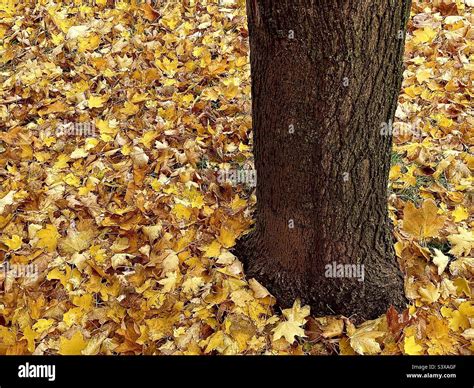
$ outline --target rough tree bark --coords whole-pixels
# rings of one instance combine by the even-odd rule
[[[406,24],[409,14],[410,0],[248,0],[247,7],[249,29],[252,81],[254,152],[257,175],[257,203],[255,229],[238,243],[236,251],[245,264],[247,277],[254,277],[271,291],[282,307],[290,306],[297,297],[311,306],[313,314],[342,314],[359,320],[377,317],[384,313],[390,305],[400,308],[406,307],[402,276],[394,253],[390,221],[387,212],[387,189],[392,139],[390,135],[381,135],[380,126],[393,120],[402,79],[402,61]],[[354,278],[329,278],[325,276],[326,265],[334,262],[340,264],[364,264],[365,281]]]

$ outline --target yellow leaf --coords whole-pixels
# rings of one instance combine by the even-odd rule
[[[81,321],[84,314],[84,313],[81,308],[77,307],[69,309],[67,312],[66,311],[63,315],[63,320],[65,324],[69,327],[73,325],[74,324],[80,324]]]
[[[249,280],[249,285],[252,290],[255,297],[255,298],[259,299],[264,298],[270,295],[269,291],[262,285],[256,280],[252,278],[252,279]]]
[[[273,340],[276,341],[282,337],[286,339],[290,344],[294,342],[296,336],[301,337],[305,337],[305,333],[302,327],[306,322],[306,317],[310,315],[310,310],[309,306],[305,306],[301,307],[301,303],[298,298],[294,303],[291,309],[287,309],[283,310],[283,314],[286,318],[286,320],[279,323],[275,329],[273,329],[274,334],[273,336]]]
[[[426,287],[421,287],[417,290],[420,295],[422,300],[428,304],[434,303],[438,300],[440,296],[439,287],[435,286],[434,284],[430,282]]]
[[[79,231],[71,230],[69,231],[67,237],[61,241],[60,246],[60,250],[69,254],[72,254],[76,252],[80,252],[84,250],[89,248],[92,242],[94,235],[94,231],[91,229],[87,229],[83,231]]]
[[[439,230],[443,227],[446,217],[437,214],[438,209],[435,202],[430,199],[425,201],[420,209],[417,209],[411,201],[404,207],[403,230],[418,238],[434,237],[438,235]]]
[[[284,309],[282,312],[283,314],[288,320],[297,322],[298,324],[302,325],[306,323],[306,319],[310,314],[310,308],[309,306],[305,306],[301,307],[301,303],[299,299],[297,299],[294,303],[291,309]]]
[[[10,239],[6,236],[3,237],[1,241],[6,245],[7,245],[10,250],[14,251],[18,250],[21,246],[22,245],[22,241],[21,237],[17,235],[13,235]]]
[[[59,155],[55,164],[54,163],[54,168],[59,170],[60,169],[66,168],[68,166],[69,156],[62,154],[60,155]]]
[[[179,14],[178,13],[174,13],[172,14],[166,15],[162,20],[163,25],[169,29],[170,31],[174,31],[176,28],[179,22],[182,20]]]
[[[204,253],[204,257],[219,257],[221,249],[221,244],[217,241],[216,240],[206,247],[206,249]]]
[[[182,289],[185,294],[191,295],[195,295],[204,284],[204,281],[202,277],[191,277],[184,281],[182,285]]]
[[[410,337],[405,337],[404,342],[404,353],[407,355],[421,355],[425,352],[423,352],[423,347],[417,343],[414,336],[408,336]]]
[[[41,116],[47,115],[53,113],[61,113],[65,112],[68,108],[68,107],[64,102],[60,101],[57,101],[39,110],[38,113]]]
[[[420,68],[416,73],[416,77],[419,84],[420,82],[420,84],[430,79],[432,75],[431,70],[426,68]]]
[[[454,123],[452,119],[450,119],[443,115],[439,115],[441,116],[436,116],[436,118],[438,122],[438,124],[441,128],[446,129],[451,128]]]
[[[175,289],[178,277],[178,271],[173,271],[175,272],[169,272],[167,273],[165,278],[158,281],[159,284],[163,286],[162,290],[160,290],[164,293],[167,293],[174,290]]]
[[[61,283],[65,288],[70,278],[71,273],[71,269],[68,265],[66,268],[66,273],[63,273],[58,267],[54,268],[49,272],[47,276],[47,280],[60,280]]]
[[[141,141],[145,146],[146,148],[150,148],[152,145],[153,140],[157,137],[157,133],[153,131],[149,131],[145,133],[141,139]]]
[[[393,181],[396,180],[401,177],[402,174],[401,169],[402,166],[400,165],[393,165],[390,170],[389,177],[389,179]]]
[[[419,29],[414,32],[413,43],[415,44],[431,42],[434,38],[436,36],[436,32],[430,27],[426,27],[423,29]]]
[[[184,220],[182,219],[189,220],[192,214],[192,210],[188,207],[183,205],[179,203],[174,206],[172,211],[179,219]]]
[[[120,109],[120,112],[127,115],[128,116],[133,115],[137,113],[139,109],[139,106],[132,103],[128,101],[126,101],[123,108]]]
[[[291,321],[284,321],[279,323],[275,329],[273,329],[273,340],[275,341],[281,338],[285,338],[285,340],[291,344],[295,341],[295,336],[301,337],[305,337],[305,333],[298,323]]]
[[[109,141],[113,140],[118,131],[116,122],[112,120],[113,121],[108,121],[97,119],[95,124],[96,126],[99,130],[101,139],[104,141]]]
[[[159,224],[147,226],[143,226],[142,229],[143,233],[147,236],[152,243],[160,236],[163,228],[161,223],[159,223]]]
[[[68,30],[67,35],[67,39],[77,39],[77,38],[85,36],[89,31],[89,26],[85,25],[77,25],[75,26],[71,26]]]
[[[428,324],[426,328],[426,333],[429,340],[427,342],[429,355],[442,355],[451,354],[454,350],[454,344],[456,343],[456,339],[449,333],[449,328],[445,320],[441,319],[436,316],[428,316]]]
[[[220,230],[220,234],[218,238],[219,242],[221,243],[223,247],[228,248],[229,248],[235,245],[235,241],[237,237],[237,235],[235,231],[222,225]]]
[[[384,335],[383,331],[378,330],[380,325],[380,319],[368,321],[363,324],[356,330],[352,332],[349,329],[348,332],[350,339],[350,344],[353,349],[357,353],[362,355],[367,354],[371,355],[380,353],[381,349],[380,344],[376,339]]]
[[[93,297],[91,294],[85,294],[81,296],[74,296],[72,302],[73,300],[73,304],[87,311],[88,310],[90,309],[92,305]]]
[[[28,343],[28,351],[32,353],[35,349],[35,341],[39,336],[39,334],[33,330],[30,326],[27,326],[23,331],[23,335],[22,339],[26,339]]]
[[[32,328],[39,334],[47,330],[52,326],[55,321],[52,319],[39,319],[33,326]]]
[[[82,53],[88,51],[92,51],[96,49],[99,46],[100,42],[100,38],[97,34],[93,34],[87,37],[82,37],[78,38],[79,45],[78,46],[78,51]]]
[[[96,96],[92,96],[92,94],[88,99],[88,104],[89,108],[98,108],[102,107],[107,100],[107,97]]]
[[[446,267],[449,262],[449,258],[445,255],[439,250],[435,248],[434,249],[435,254],[433,257],[433,262],[438,268],[438,275],[441,275],[444,271]]]
[[[231,203],[231,207],[234,212],[240,211],[242,209],[246,206],[247,202],[245,199],[242,199],[236,194],[234,198]]]
[[[339,347],[340,355],[357,355],[357,354],[352,348],[350,345],[350,340],[347,338],[341,338],[339,342]]]
[[[193,208],[201,209],[204,205],[204,197],[201,192],[199,192],[196,188],[192,187],[191,189],[188,189],[183,192],[183,196],[188,200]]]
[[[70,339],[65,338],[61,336],[60,339],[59,354],[64,355],[81,355],[82,350],[87,346],[87,342],[85,341],[81,332],[77,331]]]
[[[173,272],[179,269],[179,259],[175,252],[174,251],[170,251],[168,255],[164,259],[162,263],[163,273],[166,274],[169,272]]]
[[[457,257],[469,255],[474,246],[474,233],[463,228],[459,227],[458,230],[459,234],[453,235],[448,236],[448,240],[451,244],[452,248],[449,252],[450,253]]]
[[[455,210],[451,213],[453,217],[455,222],[460,222],[464,220],[468,219],[469,215],[467,209],[462,206],[457,206]]]
[[[74,174],[70,173],[63,178],[63,181],[69,185],[77,188],[78,187],[82,184],[81,183],[80,179],[76,176]]]
[[[223,351],[225,348],[225,335],[222,331],[218,331],[212,335],[209,339],[209,340],[208,344],[205,350],[205,353],[209,353],[215,350]]]
[[[44,248],[47,252],[52,252],[57,248],[58,239],[60,236],[57,229],[54,225],[49,224],[43,229],[39,230],[36,234],[36,236],[39,240],[37,244],[37,248]]]
[[[471,289],[469,283],[465,278],[461,277],[457,278],[453,282],[457,289],[458,295],[461,296],[464,294],[469,297],[471,297]]]
[[[80,147],[78,148],[77,148],[70,154],[70,158],[73,159],[78,159],[87,157],[89,154],[90,153],[86,152],[84,148]]]
[[[2,214],[3,213],[6,206],[11,205],[14,203],[14,197],[15,191],[9,191],[4,197],[0,198],[0,214]]]
[[[444,306],[441,309],[441,313],[444,318],[449,318],[449,328],[454,331],[458,332],[466,329],[470,327],[470,325],[468,316],[464,315],[460,308],[458,311],[454,311],[451,309]]]

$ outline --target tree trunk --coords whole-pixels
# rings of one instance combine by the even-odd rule
[[[389,124],[394,116],[402,78],[402,61],[406,22],[409,14],[410,0],[248,0],[247,9],[249,24],[252,82],[254,151],[257,174],[257,201],[255,230],[240,241],[236,249],[245,266],[248,277],[254,277],[270,290],[282,307],[290,306],[297,297],[311,306],[313,314],[340,314],[353,317],[357,320],[374,318],[384,313],[390,305],[403,309],[406,304],[403,288],[403,278],[394,253],[390,221],[387,210],[387,190],[392,140],[390,131],[380,131],[384,123]],[[364,279],[348,272],[348,268],[364,270]]]

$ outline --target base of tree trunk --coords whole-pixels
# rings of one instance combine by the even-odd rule
[[[358,321],[375,318],[385,313],[390,305],[402,310],[406,305],[402,275],[395,256],[387,205],[387,192],[392,145],[392,134],[380,131],[394,120],[403,73],[404,31],[410,8],[410,0],[366,0],[334,2],[256,0],[247,2],[252,80],[252,124],[255,167],[257,173],[255,231],[240,241],[235,251],[244,264],[247,276],[255,278],[276,297],[281,307],[290,307],[297,298],[311,306],[313,315],[343,315]],[[352,275],[336,276],[326,274],[327,265],[364,268],[364,280]]]
[[[303,304],[309,305],[313,316],[341,315],[349,318],[357,324],[369,319],[374,319],[386,313],[391,305],[401,312],[407,307],[408,301],[404,292],[404,280],[395,256],[388,252],[386,257],[377,257],[376,253],[371,257],[364,260],[365,273],[363,283],[357,279],[337,278],[325,278],[323,274],[316,279],[309,276],[301,275],[278,266],[277,261],[273,260],[262,252],[258,232],[254,231],[240,239],[235,247],[234,252],[244,265],[244,271],[248,279],[254,278],[267,289],[277,299],[277,306],[284,308],[290,308],[296,299],[300,299]]]

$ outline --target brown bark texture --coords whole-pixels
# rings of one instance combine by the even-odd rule
[[[402,79],[402,62],[406,24],[411,0],[248,0],[247,7],[249,29],[252,82],[252,110],[255,164],[257,172],[257,201],[254,230],[242,238],[235,251],[244,263],[248,277],[254,277],[270,290],[282,307],[289,307],[297,297],[311,306],[313,315],[341,314],[358,320],[374,318],[384,313],[391,304],[400,309],[406,306],[402,275],[394,253],[391,225],[387,210],[387,190],[392,141],[391,134],[381,133],[381,126],[393,120]],[[327,276],[327,264],[355,264],[364,269],[364,278]]]

